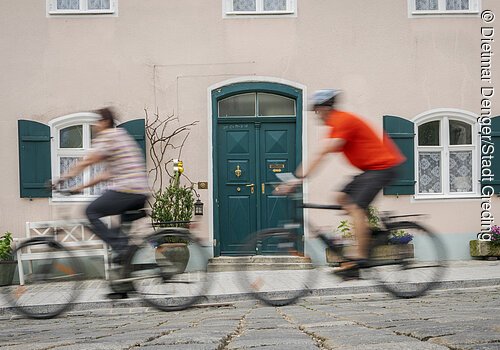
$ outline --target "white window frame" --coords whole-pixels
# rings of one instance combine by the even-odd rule
[[[223,4],[223,17],[229,18],[232,17],[250,17],[254,16],[258,17],[267,16],[271,16],[271,17],[284,15],[285,16],[295,16],[297,12],[297,0],[286,0],[287,4],[287,9],[283,11],[264,11],[263,6],[264,0],[256,0],[256,11],[233,11],[233,0],[222,0]]]
[[[48,123],[51,134],[51,166],[52,176],[57,179],[60,175],[60,158],[65,156],[76,157],[83,157],[91,148],[91,125],[95,124],[100,118],[99,114],[88,112],[82,112],[64,116],[54,119]],[[59,149],[60,134],[60,130],[72,126],[83,125],[83,147],[79,149]],[[53,192],[52,199],[53,202],[66,202],[64,201],[74,202],[91,201],[98,197],[98,195],[90,195],[90,189],[87,187],[82,195],[64,196]],[[90,167],[83,172],[83,183],[90,181]]]
[[[79,9],[75,9],[61,10],[57,9],[57,0],[46,0],[47,16],[60,15],[117,15],[118,4],[118,0],[110,0],[110,9],[90,10],[87,8],[88,4],[88,0],[79,0]]]
[[[446,0],[438,0],[438,10],[416,10],[416,0],[408,0],[409,17],[425,17],[435,15],[441,16],[444,15],[471,15],[478,16],[480,12],[481,4],[481,0],[469,0],[469,10],[446,10]]]
[[[479,175],[480,169],[480,138],[477,120],[477,116],[471,112],[455,109],[436,109],[419,115],[413,121],[415,125],[415,133],[414,162],[416,183],[414,199],[475,198],[480,198],[480,179]],[[450,151],[472,151],[472,192],[450,192],[449,187],[450,186],[449,157]],[[435,152],[441,152],[441,193],[419,193],[419,153],[424,151]],[[464,122],[471,125],[472,145],[449,145],[449,120],[456,120]],[[440,121],[440,146],[418,146],[418,129],[421,125],[433,121]]]

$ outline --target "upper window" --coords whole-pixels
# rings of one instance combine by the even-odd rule
[[[47,10],[49,15],[68,14],[112,14],[116,13],[117,5],[117,0],[47,0]]]
[[[51,129],[52,141],[51,163],[52,161],[52,174],[58,177],[70,169],[73,165],[84,157],[91,148],[91,142],[94,136],[92,125],[98,120],[98,116],[93,113],[79,113],[55,119],[50,123]],[[103,170],[103,164],[97,164],[88,168],[81,174],[72,179],[68,180],[63,186],[69,188],[86,183],[98,173]],[[73,200],[91,199],[101,194],[106,187],[106,183],[101,183],[86,189],[82,195],[69,197]],[[53,199],[62,199],[60,195],[54,194]]]
[[[225,14],[230,16],[237,15],[280,15],[295,14],[296,10],[296,0],[223,0],[223,6]]]
[[[433,197],[437,196],[446,197],[469,195],[474,195],[478,193],[478,173],[479,165],[477,140],[476,121],[470,116],[447,113],[440,115],[433,115],[421,118],[416,122],[416,153],[415,160],[417,172],[417,184],[416,195],[422,197]]]
[[[409,9],[411,15],[435,15],[458,14],[476,14],[479,12],[479,8],[480,0],[409,0]]]
[[[218,104],[218,117],[250,117],[283,116],[296,116],[296,111],[295,100],[290,98],[275,94],[265,93],[245,93],[232,96],[221,100]]]

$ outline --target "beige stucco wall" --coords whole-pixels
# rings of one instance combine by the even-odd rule
[[[209,87],[231,79],[250,79],[257,76],[271,80],[284,79],[304,88],[305,93],[324,87],[338,87],[345,90],[344,107],[365,117],[380,130],[384,114],[398,115],[410,119],[425,111],[437,108],[452,108],[480,113],[480,17],[408,18],[407,0],[378,0],[325,1],[299,0],[297,17],[275,18],[222,18],[222,0],[191,0],[175,1],[153,0],[119,0],[119,14],[115,17],[76,16],[46,17],[45,0],[0,1],[0,65],[3,69],[0,84],[0,101],[3,113],[0,118],[1,154],[3,165],[0,205],[0,231],[9,230],[21,237],[25,221],[44,220],[54,215],[54,207],[45,199],[28,200],[19,198],[17,119],[22,118],[44,122],[73,112],[90,110],[106,105],[115,105],[123,120],[143,117],[145,107],[151,112],[158,108],[161,115],[176,114],[183,123],[199,120],[199,125],[193,129],[183,152],[186,172],[194,182],[210,180],[209,190],[199,190],[206,209],[200,229],[213,236],[211,192],[213,188],[210,135]],[[399,212],[431,212],[428,224],[440,232],[452,234],[477,232],[479,228],[480,203],[479,199],[461,200],[415,201],[409,195],[398,198],[379,198],[377,205],[383,209],[395,209]],[[325,201],[324,188],[338,188],[354,170],[339,159],[325,166],[307,187],[310,200]],[[309,113],[306,122],[304,157],[314,152],[321,130]],[[500,3],[495,0],[482,0],[482,7],[500,15]],[[500,81],[500,54],[493,57],[494,82]],[[494,112],[500,113],[499,93],[493,98]],[[494,197],[494,211],[500,219],[500,199]]]

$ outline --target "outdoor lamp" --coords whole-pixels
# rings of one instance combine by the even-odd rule
[[[203,207],[204,205],[202,201],[198,198],[194,205],[194,214],[197,215],[203,215]]]

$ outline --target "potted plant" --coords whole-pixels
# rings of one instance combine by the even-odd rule
[[[413,240],[413,235],[409,233],[404,230],[399,230],[395,231],[391,231],[389,238],[389,243],[394,245],[399,244],[397,245],[408,244]]]
[[[500,226],[494,224],[486,235],[489,236],[489,240],[471,240],[469,244],[470,250],[470,255],[473,257],[479,257],[486,258],[490,257],[492,258],[496,257],[500,257]]]
[[[180,172],[176,172],[171,179],[168,187],[156,193],[155,200],[152,207],[152,215],[153,225],[160,228],[177,227],[188,227],[193,214],[194,205],[193,188],[181,185],[179,180]],[[157,246],[155,254],[158,262],[164,258],[175,265],[175,273],[182,273],[185,269],[189,260],[189,249],[187,246],[188,241],[182,237],[170,236],[165,238],[165,241]]]
[[[6,232],[0,239],[0,286],[10,285],[12,282],[16,267],[17,263],[12,255],[12,243],[13,241],[11,232]]]

